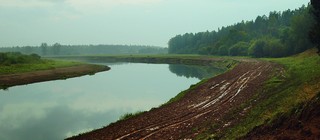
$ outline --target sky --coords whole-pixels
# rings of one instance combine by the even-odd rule
[[[46,43],[50,44],[59,43],[64,45],[95,44],[148,45],[166,47],[169,39],[179,34],[218,30],[219,27],[226,26],[242,21],[253,20],[259,15],[267,15],[271,11],[283,11],[289,9],[295,9],[308,4],[309,0],[0,0],[0,47],[23,46],[38,46],[42,43]]]

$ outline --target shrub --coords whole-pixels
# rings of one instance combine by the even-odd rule
[[[279,39],[269,38],[263,38],[255,41],[251,47],[249,53],[250,51],[250,55],[254,56],[252,57],[258,57],[256,58],[263,57],[282,57],[287,55],[289,51],[283,44]]]
[[[30,63],[37,62],[41,61],[41,57],[40,56],[36,54],[26,55],[22,54],[19,52],[8,52],[4,53],[0,53],[0,65],[10,65],[19,64]]]
[[[246,56],[248,55],[249,43],[245,42],[239,42],[234,45],[230,47],[232,48],[229,49],[229,55],[234,56]]]

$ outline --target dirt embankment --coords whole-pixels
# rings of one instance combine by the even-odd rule
[[[268,125],[268,124],[257,127],[244,137],[242,139],[247,140],[245,139],[256,140],[303,140],[301,139],[319,140],[320,138],[320,109],[319,111],[320,105],[320,93],[317,94],[319,95],[301,108],[299,109],[302,110],[300,113],[294,114],[289,117],[281,117],[276,120],[272,125]]]
[[[75,137],[69,139],[80,140],[94,139],[98,140],[129,139],[139,139],[143,140],[148,139],[152,140],[157,139],[192,139],[207,129],[209,125],[219,122],[233,109],[250,99],[269,77],[273,70],[274,65],[272,63],[256,61],[257,62],[243,62],[236,66],[235,68],[228,72],[213,78],[191,90],[180,100],[145,113],[136,117],[115,123],[103,128]],[[233,122],[226,122],[225,127],[232,125]],[[242,113],[247,112],[244,109]]]
[[[46,70],[31,72],[15,74],[4,75],[0,75],[0,86],[4,88],[18,85],[22,85],[34,83],[39,82],[54,80],[63,79],[80,76],[97,73],[98,72],[109,70],[110,68],[106,66],[93,65],[87,64],[82,64],[84,65],[72,66],[73,67],[58,68],[50,70]]]

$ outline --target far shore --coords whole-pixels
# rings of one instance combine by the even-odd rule
[[[20,73],[14,74],[0,75],[0,88],[6,89],[6,88],[19,85],[23,85],[40,82],[55,80],[71,78],[81,76],[88,75],[92,75],[99,72],[111,70],[108,66],[95,65],[91,64],[82,64],[80,65],[72,66],[59,68],[55,68],[50,70],[42,70],[30,72]]]

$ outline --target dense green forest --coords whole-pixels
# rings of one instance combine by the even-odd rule
[[[163,54],[168,52],[168,49],[166,48],[150,46],[125,45],[62,45],[58,43],[56,43],[50,46],[46,43],[43,43],[39,46],[32,46],[16,47],[12,47],[0,48],[0,52],[20,52],[26,54],[38,54],[43,56],[62,55],[87,55],[106,54]]]
[[[231,56],[242,56],[265,57],[281,57],[299,53],[304,51],[314,46],[311,42],[308,35],[311,28],[315,22],[311,13],[311,6],[303,6],[294,10],[288,10],[281,12],[270,12],[268,16],[259,16],[253,21],[243,21],[230,26],[223,27],[217,31],[195,33],[187,33],[183,35],[178,35],[168,41],[170,55],[171,54],[195,54]]]

